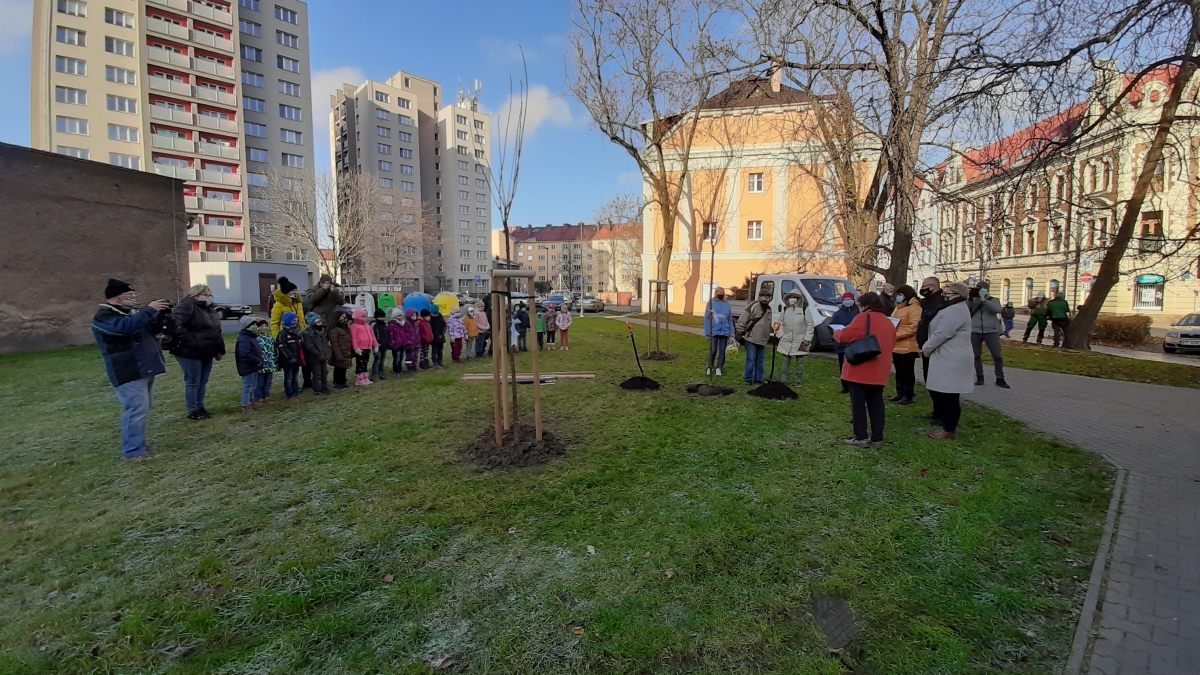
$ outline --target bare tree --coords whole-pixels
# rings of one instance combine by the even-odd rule
[[[598,229],[607,224],[609,230],[602,236],[593,241],[593,248],[597,253],[601,267],[611,283],[611,290],[619,293],[620,281],[627,273],[640,270],[640,259],[643,249],[642,220],[646,202],[642,195],[627,194],[617,196],[597,209],[594,216]]]
[[[341,246],[331,227],[337,217],[337,189],[331,173],[318,173],[313,181],[301,172],[272,169],[267,176],[267,186],[258,188],[257,192],[263,208],[258,215],[252,215],[251,236],[254,243],[268,250],[305,258],[315,257],[322,272],[338,280],[357,251],[356,243],[346,242]],[[329,256],[322,255],[322,250],[332,251]]]
[[[689,171],[689,162],[701,106],[713,88],[719,70],[713,40],[722,12],[716,4],[699,0],[574,0],[568,87],[588,112],[595,126],[635,161],[649,190],[649,201],[662,227],[662,241],[656,242],[659,279],[669,279],[680,199]],[[656,303],[665,304],[665,298],[655,298]]]

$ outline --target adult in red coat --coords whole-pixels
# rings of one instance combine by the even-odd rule
[[[848,445],[859,447],[881,447],[883,440],[885,417],[883,392],[890,376],[892,361],[891,357],[896,343],[896,329],[887,316],[885,304],[877,293],[870,292],[859,296],[857,302],[862,312],[845,328],[835,333],[834,338],[839,344],[849,345],[868,335],[868,322],[870,334],[876,336],[882,354],[866,362],[853,366],[847,358],[843,366],[841,380],[849,384],[854,437],[843,441]],[[869,440],[867,433],[867,420],[870,419],[871,433]]]

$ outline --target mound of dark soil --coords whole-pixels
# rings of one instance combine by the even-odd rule
[[[798,394],[784,383],[769,381],[758,387],[747,392],[749,395],[771,400],[781,400],[798,399]]]
[[[690,384],[686,386],[687,393],[696,394],[702,396],[727,396],[735,393],[735,388],[711,385],[706,384]]]
[[[643,376],[635,376],[624,381],[619,385],[622,389],[629,390],[657,390],[662,387],[657,381]]]
[[[514,444],[512,429],[504,434],[504,447],[497,447],[495,443],[495,427],[490,428],[471,444],[460,450],[460,455],[464,460],[478,465],[485,470],[502,469],[511,469],[542,465],[558,457],[566,455],[566,444],[549,431],[543,431],[543,439],[540,443],[536,441],[536,431],[532,425],[521,425],[520,435],[521,441]]]
[[[676,359],[677,355],[670,354],[666,352],[657,351],[653,351],[642,355],[642,360],[651,361],[671,361]]]

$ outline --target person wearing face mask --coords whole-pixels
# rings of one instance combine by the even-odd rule
[[[772,292],[764,289],[760,293],[757,301],[750,303],[744,310],[736,327],[735,334],[746,348],[746,364],[744,374],[744,380],[747,385],[755,385],[764,383],[765,354],[772,331],[772,310],[770,304]]]
[[[956,431],[961,415],[960,395],[973,393],[972,373],[974,357],[971,345],[971,314],[966,302],[969,291],[964,283],[952,283],[945,288],[943,306],[930,323],[928,337],[922,348],[924,355],[929,358],[930,364],[926,384],[934,404],[934,413],[930,423],[940,425],[942,429],[929,433],[929,437],[937,440],[952,440],[956,438]]]
[[[190,288],[187,296],[176,306],[171,315],[172,331],[175,339],[169,352],[176,358],[183,373],[185,401],[188,420],[202,420],[212,418],[213,414],[205,408],[206,391],[214,361],[220,361],[226,353],[226,348],[219,317],[213,309],[213,293],[208,285],[198,284]]]
[[[830,325],[849,326],[860,312],[853,293],[847,292],[842,295],[841,306],[834,314],[829,321]],[[835,345],[835,351],[837,355],[839,364],[839,372],[843,371],[845,360],[844,353],[847,345],[839,342]],[[850,394],[849,382],[842,378],[841,394]]]
[[[166,370],[161,348],[161,336],[154,332],[161,314],[168,309],[169,303],[164,300],[157,300],[138,311],[136,291],[129,283],[110,278],[104,291],[105,302],[100,305],[92,321],[93,335],[106,366],[106,370],[117,397],[124,409],[121,422],[122,434],[122,455],[125,459],[140,461],[151,457],[145,436],[148,414],[152,407],[154,378]]]
[[[720,378],[723,374],[729,338],[734,334],[734,326],[730,304],[726,301],[726,292],[724,288],[718,287],[706,306],[704,316],[704,334],[710,344],[707,375],[713,374],[715,367],[715,375]]]
[[[300,317],[299,330],[303,330],[307,328],[302,298],[295,284],[286,277],[279,277],[278,282],[278,287],[273,295],[274,301],[271,311],[270,331],[272,339],[277,337],[282,327],[282,316],[290,311]]]
[[[335,325],[327,329],[328,339],[330,344],[332,356],[329,362],[334,368],[333,377],[334,389],[343,390],[348,389],[347,378],[347,371],[355,357],[354,349],[350,331],[350,316],[342,311],[336,311],[335,316]]]
[[[797,387],[801,386],[804,372],[804,358],[808,355],[815,330],[815,326],[809,314],[807,301],[799,291],[791,291],[785,297],[785,306],[781,315],[777,317],[776,330],[779,340],[777,347],[778,353],[784,356],[781,383],[788,384],[791,379],[794,363],[794,382]]]
[[[975,385],[980,386],[985,384],[982,354],[985,343],[994,363],[996,385],[1002,388],[1010,388],[1005,381],[1000,341],[1000,336],[1003,329],[999,315],[1002,310],[999,300],[990,296],[990,285],[986,282],[980,282],[975,290],[971,291],[968,301],[968,306],[972,320],[971,341],[974,354],[974,364],[976,376]]]
[[[917,327],[920,321],[922,311],[914,290],[911,286],[905,285],[897,289],[895,299],[896,305],[891,315],[893,319],[898,319],[899,323],[896,327],[896,345],[893,351],[893,363],[896,374],[896,395],[890,400],[900,405],[911,405],[915,399],[915,363],[921,351],[916,339]]]
[[[894,286],[889,283],[884,283],[881,288],[879,295],[885,309],[885,313],[891,316],[895,309],[897,302],[896,298],[897,292]]]
[[[936,277],[928,277],[922,281],[919,291],[921,308],[921,317],[917,327],[916,339],[918,346],[922,348],[928,337],[930,323],[941,309],[944,303],[944,299],[940,280]],[[929,358],[922,355],[923,375],[927,380],[929,368]]]
[[[326,336],[323,318],[315,312],[311,312],[305,317],[308,327],[300,333],[302,346],[305,356],[305,362],[311,373],[311,385],[314,396],[329,395],[328,372],[328,365],[332,355],[332,349]]]
[[[856,447],[881,447],[884,439],[885,411],[883,392],[891,373],[891,358],[896,342],[896,329],[888,319],[882,301],[876,293],[868,292],[859,297],[857,301],[862,310],[845,329],[834,332],[834,339],[840,345],[850,345],[871,335],[878,341],[880,353],[875,357],[856,364],[846,361],[843,367],[841,377],[850,387],[850,399],[854,437],[843,440],[845,444]],[[870,436],[868,436],[868,419],[870,423]]]

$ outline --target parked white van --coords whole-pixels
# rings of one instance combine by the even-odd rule
[[[810,317],[815,325],[819,325],[832,317],[840,305],[842,297],[847,292],[851,293],[857,298],[860,294],[847,279],[824,275],[788,274],[763,274],[754,279],[754,288],[747,303],[756,301],[760,293],[767,292],[772,296],[771,306],[774,313],[781,313],[784,308],[784,297],[793,292],[800,292],[807,300]],[[820,330],[814,336],[813,349],[832,349],[833,345],[820,339]],[[734,304],[732,308],[735,319],[740,316],[745,307]]]

